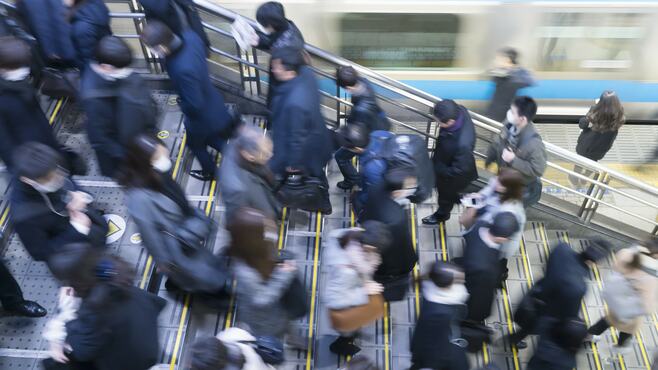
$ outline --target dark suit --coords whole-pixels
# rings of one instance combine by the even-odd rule
[[[210,42],[206,34],[199,14],[192,0],[138,0],[144,10],[145,15],[148,20],[157,20],[165,24],[176,34],[180,37],[187,28],[192,29],[202,40],[206,47],[210,47]]]
[[[76,53],[77,64],[82,70],[94,58],[96,47],[102,38],[111,34],[109,11],[103,0],[87,0],[77,7],[76,6],[71,19],[71,35]]]

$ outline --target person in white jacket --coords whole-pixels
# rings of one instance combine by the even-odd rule
[[[267,365],[254,349],[256,338],[245,330],[236,327],[232,327],[221,332],[215,337],[209,337],[198,340],[193,345],[191,351],[191,359],[190,370],[274,370],[274,367]]]

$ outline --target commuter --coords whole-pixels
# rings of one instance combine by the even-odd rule
[[[439,262],[434,262],[430,267],[428,278],[422,282],[422,303],[420,313],[411,341],[412,365],[410,370],[420,369],[453,370],[467,370],[469,367],[465,349],[460,342],[460,334],[457,328],[462,317],[466,301],[469,295],[464,284],[464,274],[459,267],[449,263]]]
[[[527,370],[568,370],[576,368],[576,356],[578,351],[582,349],[582,341],[585,337],[587,333],[585,324],[579,318],[574,318],[555,322],[540,336],[535,352],[528,364]]]
[[[475,146],[475,132],[473,123],[467,110],[451,100],[444,100],[436,103],[434,110],[434,115],[439,123],[440,128],[439,139],[436,144],[433,156],[433,161],[438,194],[438,208],[436,212],[422,219],[423,224],[430,225],[436,225],[449,219],[454,205],[460,198],[459,194],[478,176],[473,153]]]
[[[391,247],[391,235],[386,225],[376,221],[368,221],[363,224],[363,229],[341,229],[333,230],[330,234],[326,249],[324,260],[328,262],[327,270],[328,274],[325,296],[327,308],[331,311],[329,316],[342,313],[346,316],[350,316],[347,321],[354,327],[362,327],[379,318],[378,313],[383,313],[383,301],[380,296],[384,289],[381,284],[374,281],[374,273],[382,259],[381,254]],[[353,356],[361,350],[354,342],[357,329],[347,331],[336,328],[340,335],[330,346],[330,351],[338,355],[347,356]],[[362,320],[357,319],[354,315],[358,309],[365,313]],[[382,310],[378,311],[376,306],[379,299]]]
[[[537,106],[533,98],[522,96],[514,99],[513,103],[507,114],[507,121],[499,137],[491,143],[487,151],[487,156],[485,164],[488,168],[491,163],[496,162],[499,168],[510,167],[518,171],[523,175],[526,188],[524,192],[523,203],[526,208],[537,203],[541,197],[542,185],[540,178],[545,173],[547,156],[543,141],[532,122],[537,112]]]
[[[480,220],[491,223],[496,214],[503,212],[510,212],[515,215],[520,229],[508,239],[510,240],[501,246],[500,264],[501,268],[501,283],[507,279],[507,261],[518,251],[526,221],[526,214],[522,203],[523,187],[523,176],[517,171],[510,168],[502,168],[498,176],[491,178],[487,186],[477,193],[473,193],[464,197],[464,203],[466,207],[460,218],[460,223],[467,229]]]
[[[390,130],[390,124],[383,110],[379,107],[374,89],[370,83],[364,78],[360,77],[354,68],[350,66],[343,66],[338,69],[336,77],[338,85],[351,93],[351,101],[353,105],[347,120],[348,125],[355,123],[361,123],[365,124],[366,130],[366,135],[378,130],[386,131]],[[351,161],[359,153],[344,147],[343,147],[335,153],[335,158],[341,172],[345,179],[337,184],[337,187],[344,190],[349,190],[360,183],[357,172]]]
[[[200,15],[196,8],[193,0],[139,0],[145,14],[147,21],[158,21],[167,25],[178,37],[182,38],[184,31],[190,29],[196,33],[209,50],[210,42],[204,28]]]
[[[16,2],[17,11],[24,24],[27,26],[28,30],[36,39],[41,58],[46,67],[61,68],[66,68],[79,67],[77,59],[76,49],[73,43],[71,25],[68,21],[68,9],[63,0],[21,0]]]
[[[76,54],[77,64],[81,70],[85,70],[90,62],[94,59],[95,51],[99,42],[106,36],[111,35],[109,10],[103,0],[63,0],[65,4],[69,7],[69,13],[68,17],[71,24],[71,35]]]
[[[230,220],[237,209],[245,207],[252,208],[262,212],[267,218],[276,220],[280,219],[281,206],[274,194],[276,185],[273,173],[267,168],[267,163],[272,155],[272,140],[260,130],[250,126],[245,125],[239,131],[236,138],[228,145],[219,172],[219,186],[226,209],[226,218]]]
[[[203,245],[212,232],[212,224],[202,211],[193,207],[189,204],[182,188],[172,179],[171,170],[172,165],[167,147],[160,141],[150,136],[140,135],[128,148],[124,165],[117,180],[126,190],[125,202],[128,207],[128,213],[136,222],[144,246],[153,257],[160,271],[168,277],[165,287],[171,291],[179,289],[188,292],[221,295],[225,292],[228,276],[222,258],[216,256]]]
[[[62,295],[72,295],[81,299],[77,311],[73,305],[67,305],[68,310],[75,311],[73,315],[69,311],[64,317],[59,316],[47,325],[48,329],[45,335],[51,343],[51,349],[55,348],[53,360],[60,362],[83,363],[97,370],[145,370],[156,364],[160,354],[158,342],[158,316],[166,304],[166,300],[133,286],[134,272],[126,262],[114,256],[104,254],[87,244],[66,245],[61,252],[51,257],[50,264],[54,275],[67,289],[63,289]]]
[[[609,90],[602,93],[594,106],[592,106],[586,116],[580,119],[579,126],[582,131],[578,138],[576,149],[578,154],[594,161],[598,161],[602,159],[611,148],[617,136],[619,130],[625,122],[624,109],[618,96],[615,92]],[[587,182],[571,174],[569,178],[570,183],[575,187],[586,185]],[[575,166],[573,171],[588,177],[592,175],[592,171],[587,170],[579,166]]]
[[[610,249],[609,244],[602,240],[593,240],[585,250],[578,253],[571,248],[569,244],[561,242],[554,248],[549,256],[544,277],[535,284],[528,294],[534,301],[530,309],[537,312],[534,319],[522,325],[520,329],[507,337],[510,343],[520,349],[526,348],[527,344],[523,340],[527,335],[542,332],[552,320],[558,322],[571,319],[578,316],[582,300],[587,291],[588,266],[605,257]]]
[[[192,345],[191,354],[191,363],[190,370],[217,370],[221,369],[244,370],[273,370],[273,367],[265,363],[254,349],[256,342],[256,338],[245,330],[235,327],[231,327],[221,332],[215,337],[210,337],[199,339]]]
[[[602,318],[588,330],[590,336],[598,340],[600,335],[610,327],[613,327],[619,331],[619,336],[614,352],[622,353],[630,350],[630,340],[640,329],[645,316],[654,312],[657,298],[658,278],[658,241],[655,237],[638,245],[618,251],[614,261],[613,272],[605,282],[603,296],[608,306],[606,316]]]
[[[114,177],[125,155],[127,146],[140,134],[155,134],[157,130],[157,108],[145,81],[129,67],[133,60],[130,48],[124,41],[114,36],[106,36],[99,42],[94,59],[90,64],[90,70],[83,75],[81,86],[81,102],[87,117],[87,130],[90,143],[96,154],[101,172],[104,176]]]
[[[384,297],[386,301],[398,301],[404,299],[409,286],[409,275],[417,261],[418,257],[415,251],[411,235],[409,215],[405,207],[410,203],[408,197],[414,194],[416,189],[416,181],[413,168],[405,167],[395,167],[387,170],[383,182],[369,191],[368,199],[363,212],[362,221],[372,220],[382,222],[388,226],[392,236],[391,248],[382,251],[382,261],[375,273],[375,280],[384,286]]]
[[[21,289],[4,262],[5,261],[0,260],[0,303],[2,306],[4,312],[10,315],[14,316],[35,317],[33,318],[46,316],[47,312],[45,308],[40,305],[36,302],[24,299]]]
[[[279,88],[273,93],[270,118],[272,124],[273,156],[269,165],[275,175],[285,179],[290,175],[303,175],[315,178],[326,186],[320,208],[323,213],[331,214],[331,206],[328,193],[328,184],[324,169],[331,156],[333,149],[333,142],[330,132],[327,128],[321,111],[318,85],[312,70],[304,64],[302,56],[299,51],[291,48],[275,49],[272,55],[272,70],[274,78],[280,82]]]
[[[499,212],[493,218],[492,222],[479,221],[464,235],[465,245],[463,258],[459,263],[463,266],[465,277],[465,284],[469,294],[469,298],[467,302],[468,312],[466,319],[474,323],[482,324],[490,314],[501,272],[499,263],[501,252],[501,248],[504,244],[509,242],[510,238],[519,231],[519,224],[515,215],[510,212]]]
[[[13,159],[14,150],[28,142],[38,142],[48,146],[66,156],[67,162],[66,167],[72,169],[72,164],[77,158],[74,152],[66,151],[56,139],[48,121],[40,106],[35,89],[30,82],[30,76],[31,54],[29,44],[15,37],[2,37],[0,41],[0,157],[10,171],[14,171],[15,163]]]
[[[518,51],[512,48],[507,47],[499,50],[496,55],[494,62],[494,68],[490,73],[495,86],[495,90],[489,106],[485,115],[490,118],[501,123],[506,117],[506,113],[509,109],[519,89],[525,88],[535,85],[534,78],[528,70],[520,66],[518,60],[519,58]]]
[[[12,188],[10,197],[11,215],[14,228],[29,254],[37,261],[44,261],[66,244],[80,242],[89,243],[99,248],[104,247],[108,226],[100,212],[94,208],[92,197],[80,189],[68,176],[67,172],[62,169],[62,156],[53,149],[43,144],[31,142],[19,147],[14,156],[16,165],[15,170],[16,180]]]
[[[273,220],[266,218],[262,213],[252,209],[244,208],[236,211],[233,218],[228,221],[227,228],[231,237],[231,242],[228,253],[234,258],[233,266],[237,282],[237,301],[238,313],[236,317],[246,329],[256,337],[269,337],[273,343],[282,343],[285,335],[289,330],[292,317],[291,312],[297,308],[286,304],[284,298],[292,288],[294,281],[298,276],[297,268],[294,260],[276,260],[276,226]]]
[[[185,124],[188,146],[201,165],[202,170],[192,170],[189,175],[201,181],[208,181],[214,179],[216,172],[216,164],[212,157],[207,150],[207,145],[221,152],[227,140],[240,120],[229,113],[222,96],[213,85],[209,76],[204,44],[202,39],[191,29],[187,29],[182,32],[182,37],[177,36],[163,23],[156,21],[151,21],[145,28],[141,37],[143,41],[152,51],[155,55],[165,59],[165,65],[171,79],[174,90],[178,93],[182,110],[185,116]]]
[[[341,370],[379,370],[379,369],[374,362],[365,356],[357,355],[352,358],[343,369],[342,367]]]

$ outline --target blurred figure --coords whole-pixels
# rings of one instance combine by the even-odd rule
[[[581,132],[577,142],[576,153],[594,161],[598,161],[602,159],[611,148],[618,134],[618,132],[625,122],[624,109],[618,96],[614,91],[605,91],[590,109],[586,116],[580,119],[579,125]],[[570,174],[569,179],[570,183],[576,188],[587,184],[587,182]],[[573,171],[588,177],[592,174],[592,171],[587,170],[579,166],[575,166]]]
[[[271,157],[273,147],[272,140],[257,128],[245,125],[238,132],[237,136],[227,147],[219,172],[219,187],[226,206],[226,218],[230,220],[237,209],[245,207],[251,208],[261,211],[267,218],[275,220],[280,219],[281,206],[275,196],[274,191],[276,184],[274,175],[266,165]]]
[[[328,193],[328,184],[324,169],[331,156],[333,149],[333,143],[330,132],[327,128],[321,111],[318,84],[313,71],[306,65],[300,52],[292,48],[281,48],[274,50],[271,58],[272,62],[272,71],[274,78],[280,82],[280,86],[273,92],[270,117],[273,132],[272,136],[274,147],[273,156],[269,164],[274,174],[282,178],[286,178],[291,175],[304,175],[314,177],[327,186],[320,209],[326,214],[331,214],[331,206]]]
[[[231,327],[221,332],[215,337],[210,337],[197,340],[192,346],[191,351],[191,361],[190,370],[217,370],[221,369],[244,370],[273,370],[273,367],[265,363],[254,349],[256,342],[256,338],[246,331],[235,327]]]
[[[86,363],[100,370],[145,370],[156,364],[160,354],[158,342],[158,316],[166,304],[166,300],[133,286],[134,273],[126,262],[114,256],[104,254],[87,244],[68,245],[59,253],[51,257],[49,263],[55,277],[67,288],[60,289],[60,303],[63,296],[72,296],[80,298],[79,308],[70,307],[74,312],[62,317],[61,313],[48,323],[45,336],[51,345],[51,355],[55,361],[65,363]]]
[[[13,155],[16,149],[27,142],[39,142],[63,154],[65,151],[62,145],[57,141],[47,118],[41,108],[37,97],[37,93],[30,80],[30,68],[32,57],[29,45],[25,42],[15,37],[2,37],[0,43],[0,157],[11,173],[15,166]],[[72,169],[72,163],[78,156],[72,152],[67,152],[65,167]]]
[[[494,61],[494,69],[489,72],[496,87],[489,106],[485,115],[490,118],[501,123],[506,117],[506,113],[510,108],[512,102],[516,96],[518,90],[535,85],[534,78],[528,70],[520,66],[518,61],[519,57],[518,50],[507,47],[499,50],[496,54]]]
[[[522,175],[516,170],[509,168],[502,168],[497,176],[490,179],[489,184],[479,192],[467,195],[463,201],[466,207],[460,218],[460,223],[467,229],[480,220],[491,223],[496,214],[503,212],[510,212],[515,215],[519,226],[519,231],[509,237],[509,241],[501,245],[500,249],[501,255],[501,283],[507,279],[507,260],[513,256],[519,249],[522,236],[526,221],[526,215],[522,200],[524,184]]]
[[[375,273],[375,280],[384,286],[384,297],[386,301],[398,301],[404,299],[409,286],[409,275],[418,259],[411,236],[409,215],[405,207],[410,204],[409,197],[415,193],[417,183],[413,168],[407,167],[395,167],[387,170],[382,183],[375,187],[370,189],[361,222],[371,220],[382,222],[388,226],[392,236],[391,243],[392,247],[382,252],[382,261]]]
[[[208,70],[205,47],[202,39],[191,29],[184,30],[181,37],[177,36],[163,23],[156,21],[152,21],[147,24],[142,34],[141,39],[151,50],[154,54],[165,60],[165,65],[174,89],[179,95],[181,109],[185,116],[185,124],[188,146],[201,165],[201,170],[191,170],[190,175],[198,180],[207,181],[214,179],[216,172],[216,164],[212,157],[207,150],[207,146],[221,152],[227,140],[240,120],[230,114],[220,93],[213,85]]]
[[[374,296],[382,294],[383,288],[381,284],[374,281],[374,273],[382,261],[381,254],[385,253],[391,246],[392,237],[385,224],[375,221],[368,221],[363,224],[363,229],[354,228],[333,230],[330,234],[326,249],[324,260],[328,262],[328,275],[325,296],[327,308],[332,312],[348,310],[357,307],[364,307],[373,304]],[[352,356],[359,352],[360,348],[353,343],[356,335],[354,331],[345,332],[336,328],[340,335],[330,346],[330,351],[338,355],[347,356]],[[367,320],[360,320],[353,318],[347,321],[354,321],[353,326],[364,326],[379,318],[375,315],[367,315]],[[374,308],[366,311],[375,313]]]
[[[36,317],[41,317],[46,316],[47,312],[45,308],[33,301],[25,300],[22,292],[18,283],[12,275],[3,260],[0,259],[0,304],[2,305],[3,311],[9,315],[15,316]]]
[[[435,213],[422,219],[423,224],[430,225],[436,225],[449,219],[454,205],[460,198],[459,194],[478,176],[473,153],[475,146],[475,132],[473,123],[467,110],[462,106],[458,105],[452,100],[443,100],[435,104],[434,115],[438,122],[440,127],[439,139],[434,150],[433,159],[438,195],[438,208]]]
[[[81,70],[86,69],[89,64],[94,58],[96,47],[102,38],[111,34],[109,10],[103,0],[62,0],[69,9],[68,19],[71,25],[71,35],[74,47],[76,51],[78,65]]]
[[[366,357],[365,356],[357,355],[350,360],[344,368],[341,368],[341,370],[380,370],[373,361]]]
[[[613,270],[605,282],[603,296],[608,306],[607,314],[587,330],[590,336],[596,336],[595,340],[611,326],[619,331],[619,336],[614,352],[620,353],[630,350],[630,340],[640,329],[645,316],[654,312],[657,298],[658,278],[658,239],[654,237],[638,245],[618,251],[615,256]]]
[[[510,212],[498,212],[491,222],[479,221],[464,235],[465,243],[464,254],[460,264],[464,267],[465,279],[465,284],[469,294],[467,305],[468,309],[467,320],[481,325],[490,314],[500,276],[500,263],[501,247],[510,241],[511,237],[519,231],[519,223],[515,215]]]
[[[365,124],[366,130],[366,135],[378,130],[386,131],[390,130],[390,123],[386,117],[385,112],[379,107],[375,91],[373,87],[367,79],[360,77],[354,68],[350,66],[343,66],[338,69],[336,76],[337,84],[346,90],[351,94],[351,101],[353,105],[347,120],[347,125],[359,122]],[[335,158],[341,172],[345,179],[337,184],[337,187],[344,190],[349,190],[360,183],[358,174],[351,161],[358,153],[343,147],[335,153]]]
[[[157,130],[157,108],[151,96],[151,92],[143,79],[129,67],[133,61],[131,49],[124,41],[114,36],[106,36],[100,42],[96,50],[94,61],[90,65],[90,71],[84,74],[81,83],[81,102],[87,117],[87,131],[90,142],[96,153],[101,172],[104,176],[115,177],[118,169],[124,158],[127,146],[140,134],[155,134]]]
[[[419,317],[411,341],[412,365],[410,370],[430,368],[440,370],[467,370],[469,367],[465,349],[460,341],[460,332],[456,329],[463,315],[461,312],[465,310],[465,303],[469,296],[464,283],[464,273],[457,266],[443,262],[434,262],[430,267],[427,279],[422,282],[422,293],[423,299]]]
[[[189,205],[182,187],[172,179],[171,172],[172,165],[167,147],[159,140],[151,136],[141,135],[128,147],[125,161],[117,181],[126,189],[125,203],[128,207],[128,213],[134,220],[141,236],[143,245],[153,257],[159,271],[168,277],[165,287],[171,291],[181,289],[186,292],[203,293],[220,296],[224,294],[229,277],[223,259],[215,255],[204,246],[205,242],[212,232],[212,222],[202,211]]]
[[[10,197],[11,215],[14,228],[25,248],[36,261],[46,261],[52,254],[57,254],[61,247],[67,244],[79,242],[86,243],[99,247],[104,247],[108,226],[100,212],[94,208],[92,196],[82,191],[68,176],[67,171],[62,168],[63,157],[53,149],[41,143],[29,142],[18,148],[14,156],[16,165],[15,174],[18,181],[14,181]]]
[[[561,321],[557,321],[552,323],[545,333],[541,334],[535,352],[528,364],[527,370],[568,370],[576,368],[576,356],[578,351],[582,349],[582,341],[585,337],[587,333],[585,324],[578,318],[574,318]]]
[[[497,163],[499,169],[505,167],[510,167],[520,172],[524,178],[525,189],[523,198],[524,208],[537,204],[541,197],[542,187],[541,179],[546,169],[547,155],[544,144],[532,121],[537,113],[537,104],[531,97],[522,96],[514,99],[511,107],[508,111],[505,125],[500,135],[488,148],[485,166],[489,167],[490,163]]]
[[[139,0],[148,21],[158,21],[167,25],[177,36],[182,38],[184,31],[190,29],[196,33],[206,46],[206,48],[210,48],[210,42],[206,33],[200,16],[192,0]]]
[[[227,228],[231,237],[231,242],[228,253],[235,258],[232,265],[238,282],[237,291],[238,320],[256,337],[265,336],[282,345],[285,334],[289,331],[289,326],[292,319],[291,311],[297,308],[285,305],[284,297],[290,289],[298,273],[294,260],[276,260],[276,226],[273,220],[267,218],[260,212],[245,207],[236,211],[233,218],[228,221]]]

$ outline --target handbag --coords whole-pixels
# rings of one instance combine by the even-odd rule
[[[322,211],[323,201],[328,191],[327,185],[323,181],[318,178],[298,175],[293,175],[286,178],[277,193],[277,196],[282,204],[290,208],[295,208],[313,212]]]
[[[178,240],[184,254],[188,256],[196,253],[199,248],[203,248],[207,239],[210,235],[214,225],[214,221],[200,210],[192,207],[193,212],[191,216],[187,217],[174,232],[163,230],[164,233]]]
[[[266,363],[276,365],[283,363],[285,359],[284,352],[284,347],[283,343],[279,338],[271,336],[258,336],[253,344],[256,352],[262,359]]]
[[[604,288],[602,294],[603,299],[607,305],[610,312],[615,318],[622,322],[626,323],[631,321],[646,314],[640,294],[633,286],[629,280],[620,273],[613,270],[605,281]]]
[[[364,305],[347,308],[348,309],[334,310],[330,309],[329,314],[332,325],[334,329],[340,332],[352,332],[377,320],[383,317],[384,313],[384,297],[380,294],[370,295],[368,303]]]
[[[281,298],[281,302],[287,313],[290,319],[299,319],[303,317],[308,313],[307,294],[304,284],[297,273]],[[281,250],[279,258],[279,262],[287,260],[294,260],[294,254],[285,250]]]
[[[44,95],[55,98],[63,98],[67,97],[74,98],[78,96],[80,88],[80,72],[72,69],[63,70],[47,67],[42,70],[41,80],[42,82],[41,91]]]

